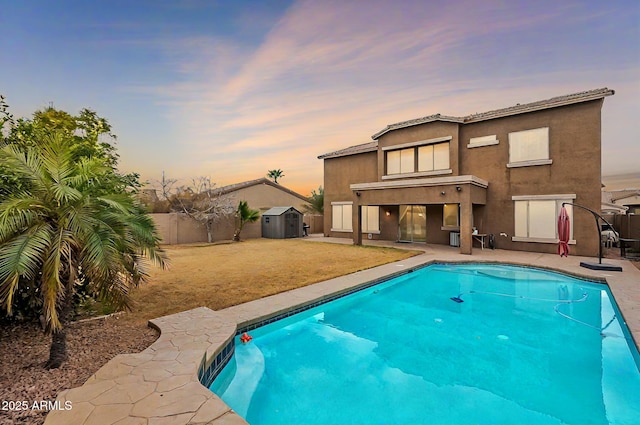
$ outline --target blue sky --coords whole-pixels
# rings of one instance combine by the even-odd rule
[[[161,171],[186,183],[191,177],[208,176],[220,185],[263,177],[270,168],[284,169],[283,185],[306,194],[323,183],[323,167],[317,155],[370,140],[370,136],[388,124],[436,113],[459,116],[601,87],[613,88],[617,94],[605,99],[603,110],[603,175],[640,172],[640,1],[616,1],[375,1],[321,0],[311,1],[32,1],[3,2],[0,17],[0,88],[16,116],[26,116],[50,104],[73,113],[87,106],[110,121],[117,135],[122,171],[139,171],[146,180],[160,179]]]

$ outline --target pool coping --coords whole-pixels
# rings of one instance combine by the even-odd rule
[[[141,424],[208,424],[219,425],[247,423],[204,385],[210,382],[233,354],[233,339],[240,332],[301,310],[310,308],[413,270],[435,263],[499,263],[550,270],[589,280],[606,281],[639,350],[640,334],[640,271],[627,260],[607,260],[623,267],[623,273],[603,272],[581,268],[578,262],[588,260],[583,257],[561,258],[547,254],[494,250],[475,251],[473,256],[463,255],[445,248],[428,251],[404,260],[361,271],[217,311],[202,307],[151,320],[148,324],[162,332],[158,340],[141,353],[116,356],[79,387],[61,392],[56,401],[62,406],[71,401],[72,409],[51,411],[44,422],[49,425],[68,424],[116,424],[120,425]]]

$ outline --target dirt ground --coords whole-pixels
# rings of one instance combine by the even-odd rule
[[[158,338],[158,332],[142,324],[121,320],[117,315],[108,318],[71,325],[68,330],[67,343],[69,358],[58,370],[46,370],[42,367],[48,356],[50,337],[43,333],[38,323],[0,325],[0,420],[0,424],[43,424],[47,411],[32,408],[34,402],[54,401],[60,391],[82,385],[97,370],[117,354],[141,352]],[[25,410],[18,410],[15,402],[26,403],[29,407]]]

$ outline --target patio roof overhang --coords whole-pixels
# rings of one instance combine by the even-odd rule
[[[350,187],[352,191],[365,190],[376,190],[398,188],[421,187],[446,186],[451,185],[469,184],[487,189],[488,185],[488,182],[478,177],[471,175],[462,175],[460,176],[453,176],[430,178],[397,180],[393,181],[374,182],[353,184]]]
[[[486,190],[488,186],[488,182],[476,176],[470,175],[451,176],[432,178],[409,179],[351,184],[350,188],[353,192],[360,205],[427,204],[462,203],[467,202],[474,204],[486,204]]]

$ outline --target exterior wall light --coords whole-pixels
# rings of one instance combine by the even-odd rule
[[[456,190],[459,192],[463,189],[459,186],[456,186]]]

